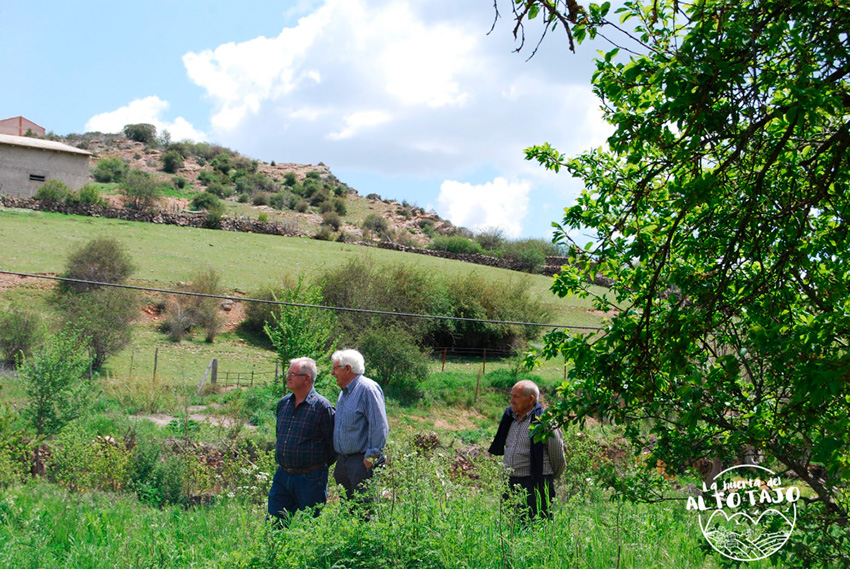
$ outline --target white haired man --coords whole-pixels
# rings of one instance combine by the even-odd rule
[[[340,350],[332,355],[332,372],[341,390],[337,403],[333,439],[334,450],[339,454],[334,476],[337,483],[343,486],[349,499],[364,491],[364,483],[373,477],[373,466],[383,462],[383,450],[389,431],[383,391],[377,383],[365,375],[364,357],[357,350]],[[370,502],[369,497],[361,496],[360,501]]]
[[[333,446],[333,435],[335,410],[328,400],[317,393],[314,387],[317,374],[316,361],[305,357],[291,360],[286,379],[290,393],[284,396],[277,405],[275,458],[278,465],[268,497],[268,515],[283,522],[298,510],[314,508],[314,515],[318,515],[320,506],[326,502],[329,467],[337,459]]]
[[[555,496],[554,479],[560,476],[565,468],[565,460],[561,430],[555,429],[551,437],[545,442],[535,442],[531,437],[530,427],[538,421],[544,410],[539,402],[539,389],[532,381],[523,380],[516,383],[511,390],[510,405],[503,414],[494,440],[488,451],[494,455],[503,455],[503,463],[509,474],[509,485],[512,490],[522,489],[526,494],[526,502],[522,515],[533,519],[539,514],[546,518],[550,518],[550,505]]]

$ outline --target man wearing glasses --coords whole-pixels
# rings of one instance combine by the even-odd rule
[[[333,374],[341,390],[337,403],[337,412],[333,438],[334,449],[339,453],[339,459],[335,468],[335,481],[344,487],[348,498],[352,499],[366,490],[364,485],[373,475],[373,468],[384,462],[383,449],[389,430],[383,392],[377,383],[364,375],[365,367],[363,356],[355,350],[342,350],[332,354]],[[362,495],[358,498],[365,503],[371,502],[370,497]],[[365,515],[368,519],[368,507]]]
[[[313,359],[304,357],[291,360],[286,378],[288,390],[292,391],[280,400],[277,407],[275,459],[278,465],[268,497],[268,515],[282,522],[299,510],[314,508],[314,515],[318,515],[322,504],[326,502],[329,467],[336,459],[333,443],[335,409],[326,398],[318,394],[314,387],[317,374],[317,365]]]

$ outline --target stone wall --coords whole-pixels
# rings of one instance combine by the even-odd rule
[[[200,228],[208,228],[206,212],[189,212],[167,213],[159,211],[141,211],[125,208],[117,208],[106,206],[97,206],[82,204],[45,204],[31,198],[19,198],[0,195],[0,205],[10,207],[88,216],[99,217]],[[219,229],[229,231],[245,232],[289,236],[295,236],[301,233],[290,225],[270,222],[261,222],[256,220],[221,217]]]

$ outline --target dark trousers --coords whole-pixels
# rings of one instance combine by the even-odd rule
[[[539,515],[547,519],[551,519],[552,515],[550,511],[551,504],[555,496],[554,479],[552,475],[544,475],[541,480],[535,481],[531,476],[523,477],[509,477],[509,485],[512,491],[521,489],[525,494],[526,498],[525,503],[522,507],[521,517],[533,519]]]
[[[268,515],[280,519],[293,515],[296,511],[312,508],[327,502],[327,485],[329,473],[328,467],[321,467],[305,473],[291,474],[278,467],[274,476],[268,499]],[[316,508],[313,515],[318,515],[320,509]]]
[[[340,454],[337,460],[334,475],[336,483],[344,487],[347,499],[355,499],[360,502],[366,503],[374,501],[372,493],[368,489],[368,480],[373,477],[373,469],[367,469],[363,463],[364,457],[363,453],[344,455]]]

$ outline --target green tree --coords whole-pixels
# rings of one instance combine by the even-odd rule
[[[157,142],[157,131],[154,125],[146,123],[140,123],[136,124],[129,124],[124,126],[123,131],[124,134],[128,139],[146,144],[151,144]]]
[[[278,354],[279,360],[284,364],[296,357],[310,357],[318,361],[325,359],[329,356],[335,345],[332,335],[337,318],[332,311],[304,306],[283,305],[277,310],[270,311],[271,321],[266,322],[264,330]],[[275,299],[280,302],[305,305],[323,305],[322,287],[304,281],[303,277],[299,277],[298,282],[285,287]]]
[[[158,202],[162,194],[162,189],[149,173],[139,170],[130,170],[123,183],[122,190],[127,206],[137,210],[144,211],[152,209]]]
[[[613,314],[604,329],[593,335],[549,334],[543,354],[567,358],[572,366],[550,419],[579,421],[600,414],[627,425],[625,434],[639,448],[651,448],[646,465],[666,462],[668,473],[684,470],[689,461],[708,456],[730,459],[747,446],[763,454],[766,465],[798,478],[812,489],[812,499],[798,502],[798,522],[785,563],[850,565],[850,534],[846,526],[850,509],[850,314],[846,297],[850,286],[850,53],[847,42],[850,5],[836,0],[727,0],[626,2],[615,23],[608,20],[609,3],[581,8],[572,1],[522,0],[513,5],[518,31],[537,15],[549,29],[559,25],[578,40],[622,32],[616,47],[598,58],[592,82],[608,121],[616,128],[606,147],[569,160],[547,144],[528,149],[527,156],[556,171],[564,167],[587,188],[556,229],[556,241],[571,246],[571,264],[554,281],[553,292],[591,297],[596,308]],[[615,280],[610,289],[599,293],[586,283],[599,273]],[[578,230],[594,232],[594,243],[585,247],[571,241]],[[606,481],[635,498],[646,497],[612,477]]]
[[[131,339],[131,326],[136,317],[137,295],[131,290],[84,283],[65,283],[60,289],[60,303],[69,322],[75,322],[87,338],[93,351],[95,367],[100,367],[107,357],[127,345]],[[75,279],[113,284],[123,284],[136,269],[132,258],[121,243],[111,238],[96,238],[71,253],[66,263],[65,277]]]
[[[67,258],[64,275],[65,278],[102,283],[123,283],[137,269],[130,254],[122,243],[108,236],[93,239],[71,252]],[[62,288],[76,292],[84,292],[97,289],[100,285],[83,283],[65,283]]]
[[[70,327],[64,330],[50,336],[42,348],[32,357],[18,357],[19,372],[28,400],[25,415],[39,435],[56,434],[69,422],[81,416],[91,399],[93,387],[86,376],[92,359],[89,353],[89,348],[82,334]]]

